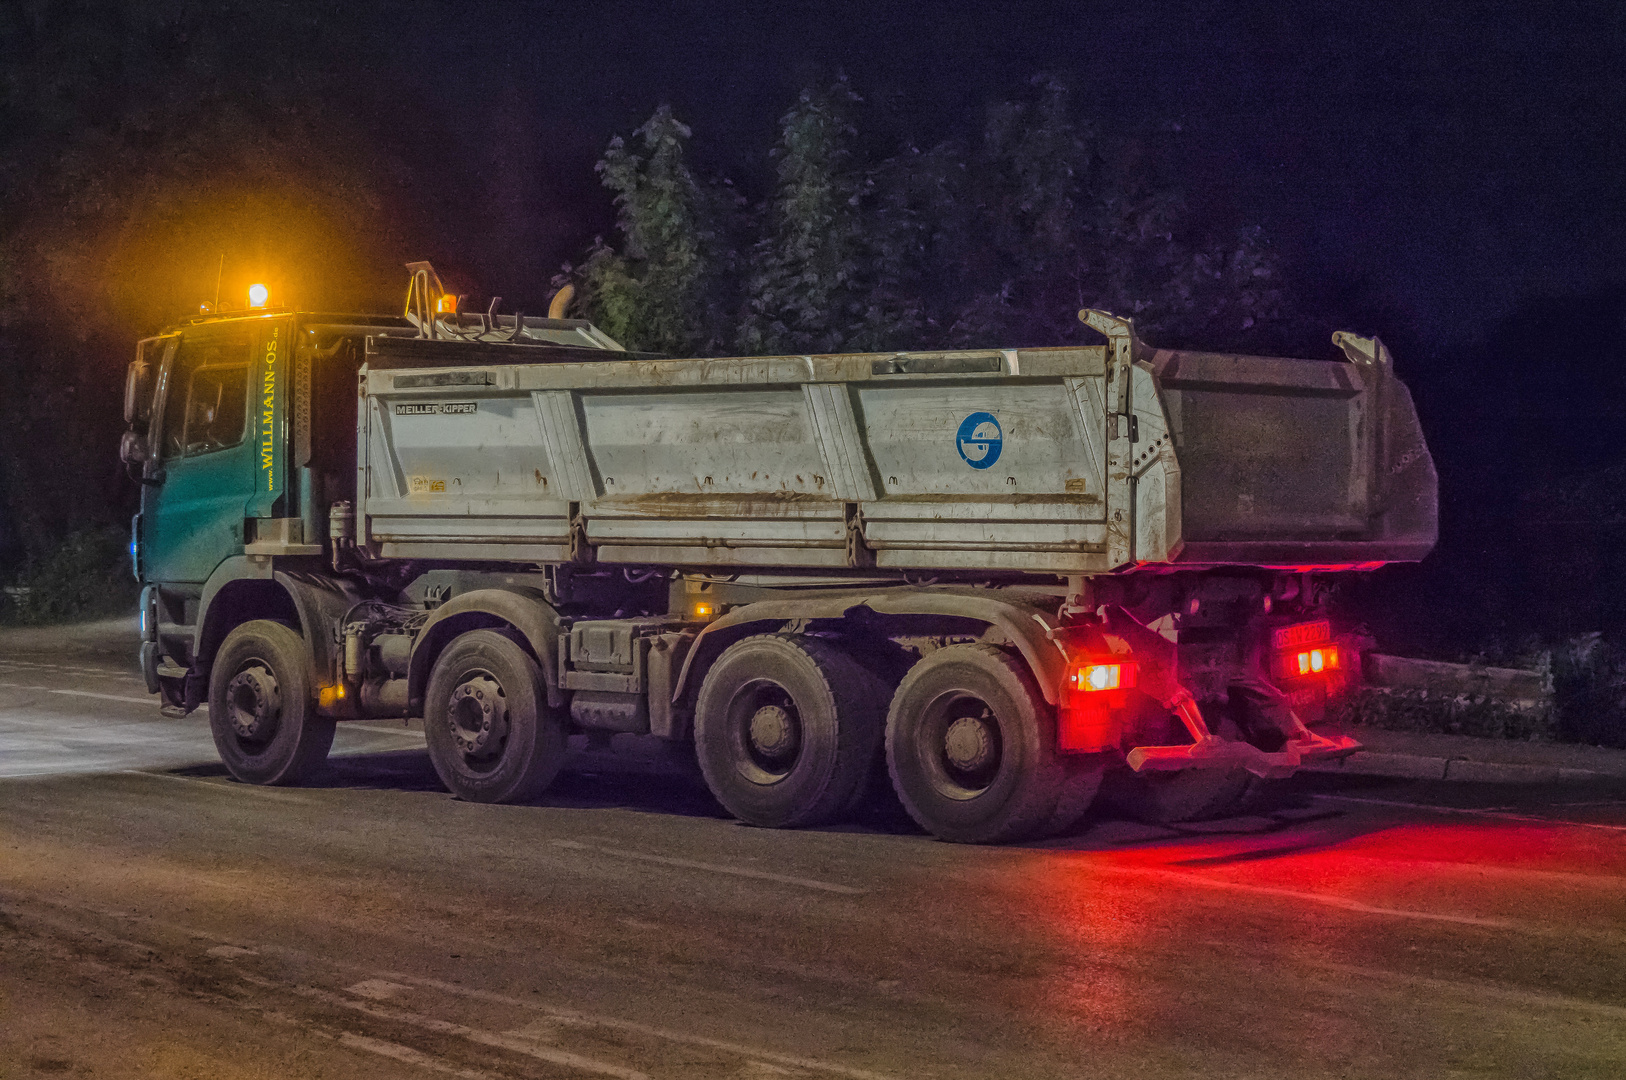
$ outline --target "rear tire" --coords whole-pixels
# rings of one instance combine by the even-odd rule
[[[1246,769],[1189,769],[1173,772],[1150,771],[1137,774],[1126,768],[1113,769],[1104,780],[1100,797],[1102,803],[1120,814],[1155,826],[1212,819],[1234,814],[1259,783]],[[1214,734],[1225,740],[1242,741],[1247,737],[1234,712],[1241,699],[1234,691],[1229,703],[1205,702],[1202,709]],[[1183,733],[1181,725],[1171,717],[1166,721],[1169,731]]]
[[[1105,767],[1094,756],[1086,758],[1062,757],[1066,774],[1055,812],[1040,834],[1044,836],[1064,836],[1074,831],[1093,806],[1103,782]]]
[[[335,721],[317,715],[305,642],[297,632],[282,623],[256,619],[232,629],[217,652],[210,671],[209,714],[211,733],[221,758],[231,775],[241,782],[263,785],[293,784],[308,778],[323,766],[335,735]]]
[[[986,645],[954,645],[931,652],[904,677],[893,699],[886,727],[886,755],[894,787],[905,808],[918,824],[942,840],[966,843],[1002,843],[1033,836],[1053,822],[1067,776],[1055,747],[1055,717],[1022,661],[1002,649]]]
[[[696,705],[695,744],[700,767],[711,792],[732,815],[748,823],[765,827],[800,827],[827,823],[849,810],[860,795],[879,743],[883,724],[878,680],[846,653],[819,639],[787,635],[759,635],[740,640],[725,650],[705,676]]]
[[[1123,768],[1110,773],[1102,783],[1101,800],[1123,815],[1151,824],[1161,825],[1203,820],[1226,816],[1238,808],[1254,786],[1252,775],[1243,769],[1189,769],[1176,772],[1152,772],[1137,774]]]
[[[568,743],[562,718],[547,707],[543,675],[536,661],[513,640],[494,630],[473,630],[456,637],[437,658],[425,694],[425,731],[431,762],[442,781],[454,796],[471,803],[523,803],[538,798],[558,775]]]

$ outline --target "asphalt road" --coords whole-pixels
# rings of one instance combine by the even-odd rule
[[[329,777],[304,789],[247,788],[224,776],[201,718],[161,720],[132,670],[125,627],[0,636],[0,1078],[71,1076],[164,1078],[895,1077],[1620,1077],[1626,1074],[1626,788],[1574,786],[1536,790],[1324,777],[1296,777],[1246,817],[1174,830],[1100,820],[1065,840],[1008,849],[938,844],[878,812],[841,829],[789,832],[749,829],[724,818],[696,780],[673,768],[587,759],[537,806],[493,807],[458,803],[438,789],[416,731],[382,723],[342,726]]]

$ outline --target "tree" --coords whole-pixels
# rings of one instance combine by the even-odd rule
[[[875,176],[867,174],[854,162],[852,109],[861,101],[842,77],[827,89],[803,91],[797,104],[782,117],[780,142],[771,153],[777,179],[764,215],[764,234],[754,247],[738,346],[747,353],[815,353],[900,347],[919,327],[919,304],[904,287],[912,269],[908,256],[909,210],[895,189],[879,193]]]
[[[623,250],[619,252],[597,239],[579,273],[583,287],[582,307],[599,326],[629,347],[682,355],[715,350],[726,338],[727,276],[732,257],[719,240],[716,219],[729,208],[726,193],[702,189],[683,159],[690,131],[665,104],[633,134],[643,151],[630,149],[620,137],[615,138],[597,168],[605,186],[614,192]]]
[[[751,209],[710,196],[682,163],[689,132],[664,106],[638,133],[645,150],[634,154],[617,138],[598,168],[616,197],[621,250],[598,242],[579,272],[585,309],[613,335],[642,347],[692,353],[729,345],[745,353],[792,353],[1081,343],[1093,337],[1075,318],[1081,307],[1101,307],[1132,317],[1158,343],[1256,350],[1278,341],[1291,325],[1279,258],[1257,226],[1217,226],[1194,216],[1178,191],[1159,180],[1132,143],[1105,138],[1076,118],[1065,83],[1039,75],[1018,100],[990,105],[974,138],[950,138],[924,151],[911,144],[868,161],[858,153],[857,121],[863,102],[845,80],[804,92],[781,119],[769,195]]]
[[[956,345],[1061,343],[1078,337],[1077,310],[1091,301],[1082,276],[1088,269],[1083,244],[1089,231],[1090,183],[1096,164],[1091,132],[1073,121],[1067,86],[1051,76],[1032,78],[1029,100],[999,103],[989,108],[976,147],[957,154],[970,163],[958,205],[966,220],[952,232],[963,241],[958,257],[961,291],[945,324],[949,341]]]

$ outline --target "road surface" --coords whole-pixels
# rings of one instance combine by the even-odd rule
[[[534,807],[459,804],[438,788],[415,730],[387,723],[342,725],[329,777],[300,789],[248,788],[224,776],[201,716],[164,721],[133,672],[127,627],[107,624],[78,630],[0,634],[0,1077],[394,1078],[1351,1077],[1612,1077],[1626,1076],[1626,789],[1602,786],[1534,790],[1320,777],[1295,777],[1246,817],[1171,830],[1102,819],[1067,839],[1006,849],[936,843],[879,812],[842,828],[782,832],[747,828],[725,818],[691,775],[647,760],[616,768],[590,757]]]

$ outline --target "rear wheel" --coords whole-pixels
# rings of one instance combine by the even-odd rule
[[[894,695],[886,727],[886,755],[894,788],[908,812],[923,828],[944,840],[972,843],[1001,843],[1035,835],[1052,823],[1068,776],[1056,751],[1054,715],[1022,662],[1004,650],[988,645],[956,645],[933,651],[910,670]]]
[[[1123,767],[1110,772],[1103,781],[1100,797],[1102,804],[1124,816],[1152,824],[1170,824],[1223,817],[1237,811],[1258,783],[1246,769],[1189,769],[1173,772],[1150,771],[1137,774]],[[1225,740],[1244,741],[1246,737],[1237,709],[1242,700],[1234,691],[1229,702],[1204,701],[1201,708],[1214,734]],[[1172,717],[1165,722],[1169,741],[1184,730]]]
[[[704,678],[696,705],[695,740],[699,765],[714,796],[731,814],[751,824],[769,827],[807,826],[829,822],[850,808],[860,793],[880,740],[882,706],[878,680],[838,647],[814,638],[786,635],[761,635],[743,639],[726,649]]]
[[[1058,800],[1056,809],[1040,835],[1061,836],[1072,832],[1084,818],[1094,803],[1103,781],[1105,767],[1094,755],[1087,757],[1064,757],[1063,762],[1066,775]]]
[[[209,712],[211,732],[222,760],[233,777],[243,782],[266,785],[295,783],[310,776],[324,764],[335,734],[335,721],[317,715],[304,639],[288,625],[267,620],[255,620],[240,625],[228,635],[218,651],[210,671]]]
[[[1101,796],[1103,802],[1126,816],[1152,824],[1168,824],[1222,817],[1237,810],[1253,786],[1253,776],[1244,769],[1188,769],[1176,772],[1150,772],[1138,774],[1124,769],[1114,771],[1103,782]]]
[[[474,630],[456,637],[437,658],[425,693],[425,733],[431,760],[444,785],[460,800],[485,803],[525,802],[540,796],[558,774],[566,749],[566,731],[561,717],[546,706],[543,675],[536,661],[513,640],[493,630]]]

